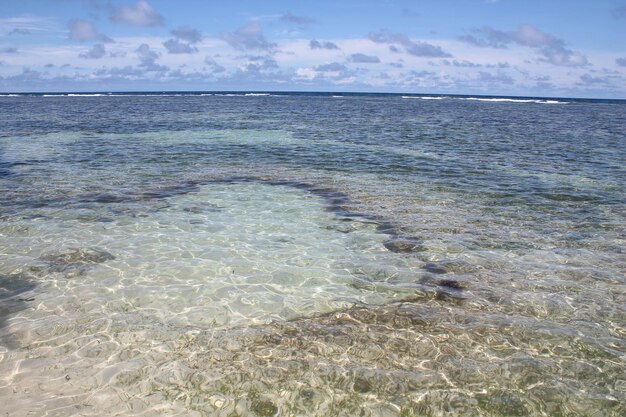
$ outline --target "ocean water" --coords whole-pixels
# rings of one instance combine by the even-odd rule
[[[165,94],[63,94],[0,95],[0,412],[13,416],[273,416],[623,416],[626,410],[626,102],[564,99],[383,95],[366,94],[171,93]]]

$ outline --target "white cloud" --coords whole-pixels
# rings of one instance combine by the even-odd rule
[[[199,51],[196,47],[192,46],[188,43],[182,42],[177,39],[170,39],[162,43],[167,50],[170,54],[189,54],[194,53]]]
[[[194,45],[201,41],[203,37],[199,31],[188,26],[184,26],[170,32],[174,37],[174,39],[170,39],[163,43],[163,44],[170,54],[191,54],[199,51]]]
[[[368,35],[369,39],[376,43],[382,43],[390,45],[391,52],[399,52],[400,50],[397,45],[401,45],[408,54],[418,57],[427,57],[432,58],[447,57],[451,57],[452,55],[445,51],[439,46],[427,42],[411,40],[407,35],[400,33],[377,32],[373,32]]]
[[[605,77],[595,77],[588,73],[581,75],[580,77],[580,81],[581,79],[583,85],[608,85],[610,84],[609,80]]]
[[[69,33],[69,38],[73,40],[80,41],[87,41],[98,40],[101,42],[114,42],[110,38],[105,35],[98,33],[94,27],[90,22],[80,19],[73,19],[68,23]]]
[[[336,62],[332,62],[334,63],[322,64],[315,67],[315,70],[319,72],[325,72],[338,73],[343,71],[347,71],[347,67],[343,64]]]
[[[239,58],[243,60],[243,62],[239,67],[240,70],[246,72],[251,73],[258,73],[270,71],[274,70],[279,69],[279,65],[277,63],[275,59],[270,56],[243,56]]]
[[[106,50],[103,44],[95,44],[90,50],[84,53],[79,54],[79,57],[85,59],[99,59],[105,56],[106,54]]]
[[[153,50],[151,48],[148,44],[143,43],[137,48],[136,53],[139,58],[140,62],[139,66],[147,71],[160,72],[164,72],[170,69],[166,66],[156,64],[156,60],[160,57],[160,53]]]
[[[574,67],[582,67],[588,65],[588,61],[586,57],[580,53],[567,48],[564,41],[552,35],[542,31],[529,24],[522,24],[514,31],[505,31],[497,30],[487,26],[480,29],[476,29],[472,30],[473,35],[465,35],[460,37],[461,40],[473,45],[481,47],[487,47],[505,49],[511,44],[515,44],[535,49],[538,52],[540,61],[559,66]]]
[[[312,68],[298,68],[295,73],[296,77],[305,80],[311,81],[317,77],[319,72]]]
[[[295,72],[295,78],[300,80],[313,81],[315,80],[340,84],[344,84],[348,82],[348,80],[356,80],[355,73],[354,71],[349,69],[346,65],[338,62],[330,62],[332,63],[321,64],[314,67],[309,67],[297,68]]]
[[[301,16],[297,16],[293,14],[290,12],[283,14],[280,18],[281,21],[289,23],[296,24],[301,26],[305,26],[311,24],[315,22],[315,19],[309,17]]]
[[[252,22],[240,27],[234,32],[222,32],[221,36],[229,45],[238,50],[244,51],[247,50],[261,50],[270,51],[276,47],[276,43],[267,41],[259,24],[255,22]]]
[[[190,28],[190,37],[186,40],[172,32],[173,39],[165,37],[117,37],[115,43],[107,44],[100,42],[82,52],[80,60],[74,46],[20,47],[19,53],[2,55],[3,65],[0,73],[6,85],[8,76],[17,89],[20,82],[27,86],[38,76],[52,83],[62,79],[71,88],[72,83],[109,83],[138,86],[145,81],[154,88],[191,85],[200,86],[219,81],[214,88],[266,86],[270,87],[331,89],[335,86],[357,90],[374,89],[391,91],[470,92],[513,94],[517,91],[530,91],[543,94],[566,91],[573,86],[589,91],[611,85],[615,91],[624,91],[624,70],[617,65],[615,54],[593,54],[589,51],[581,51],[597,65],[584,71],[576,67],[558,66],[537,57],[537,49],[512,41],[504,49],[481,47],[457,40],[425,39],[421,42],[437,45],[455,58],[426,60],[405,52],[402,44],[396,43],[403,51],[402,55],[392,52],[387,42],[373,42],[369,38],[328,39],[340,49],[310,48],[310,39],[278,39],[269,50],[251,49],[241,53],[225,40],[205,36],[191,45],[194,34]],[[198,50],[193,54],[170,54],[166,46],[170,39]],[[359,54],[380,59],[381,64],[362,65],[352,57]],[[593,70],[603,66],[618,72],[610,76]],[[542,43],[541,38],[531,34],[524,39],[528,43]],[[608,84],[600,84],[599,79],[606,79]]]
[[[319,49],[336,50],[341,49],[334,43],[329,41],[325,41],[311,40],[309,44],[310,49]]]
[[[376,63],[380,63],[381,61],[379,57],[377,56],[372,55],[368,55],[361,53],[355,53],[355,54],[350,55],[349,60],[354,63],[369,63],[367,64]]]
[[[213,58],[207,56],[204,61],[204,62],[212,73],[222,73],[226,71],[225,67],[224,67],[216,62]]]
[[[0,18],[0,35],[6,35],[14,33],[25,33],[57,31],[60,29],[55,20],[49,17],[28,16],[26,17],[16,17]]]
[[[172,36],[176,38],[190,43],[191,44],[201,41],[203,37],[200,31],[189,26],[183,26],[178,28],[171,31]]]
[[[112,20],[118,22],[136,26],[160,26],[164,24],[164,18],[154,10],[150,4],[145,0],[139,0],[132,6],[122,6],[115,11],[112,17]]]

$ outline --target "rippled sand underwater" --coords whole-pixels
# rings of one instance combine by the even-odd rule
[[[127,97],[13,97],[1,102],[6,135],[0,138],[0,181],[2,199],[0,241],[0,409],[9,415],[406,416],[450,415],[513,416],[617,416],[626,413],[626,301],[621,150],[612,147],[624,140],[620,104],[584,103],[553,106],[539,102],[451,102],[443,100],[403,100],[399,97]],[[552,138],[541,152],[525,155],[518,147],[530,152],[541,135]],[[85,122],[79,111],[109,116]],[[580,121],[576,129],[563,130],[569,116]],[[604,125],[596,125],[599,107],[605,113]]]

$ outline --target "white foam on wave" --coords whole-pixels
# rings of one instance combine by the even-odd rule
[[[212,94],[216,96],[229,97],[267,97],[269,96],[274,97],[278,97],[279,95],[267,93],[219,93],[215,94]]]
[[[570,103],[564,101],[541,99],[530,99],[514,98],[496,97],[492,98],[484,97],[461,97],[439,96],[401,96],[402,99],[436,100],[451,99],[464,100],[471,101],[494,102],[526,103],[551,104],[565,104]]]
[[[66,94],[43,94],[42,97],[176,97],[199,96],[210,96],[215,94],[199,94],[177,93],[146,93],[144,94],[132,93],[68,93]]]
[[[109,96],[112,94],[92,93],[69,93],[65,94],[43,94],[42,97],[96,97],[105,96]]]
[[[448,97],[430,96],[402,96],[403,99],[412,99],[431,100],[441,100]]]
[[[472,101],[495,102],[501,102],[524,103],[528,103],[549,104],[567,104],[567,102],[563,102],[556,100],[529,99],[524,99],[502,98],[494,98],[472,97],[465,98],[460,98],[458,99]]]

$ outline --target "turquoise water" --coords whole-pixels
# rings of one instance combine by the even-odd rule
[[[327,94],[244,95],[218,94],[0,96],[0,398],[9,415],[295,415],[369,416],[476,415],[618,416],[626,412],[626,346],[625,167],[626,103],[617,101]]]

